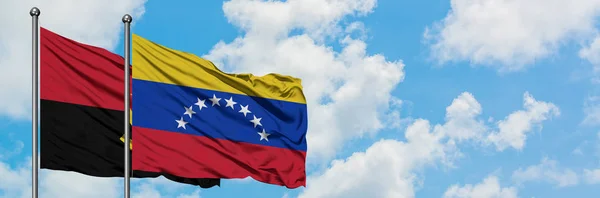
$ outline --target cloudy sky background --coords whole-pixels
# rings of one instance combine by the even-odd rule
[[[251,179],[224,180],[220,188],[203,189],[159,179],[134,179],[132,185],[133,197],[148,198],[171,197],[179,198],[202,197],[299,197],[303,198],[422,197],[594,197],[600,193],[600,44],[600,0],[432,0],[412,1],[376,0],[301,0],[275,1],[241,0],[199,2],[188,0],[174,2],[135,0],[38,0],[0,1],[0,138],[0,198],[30,197],[31,176],[31,59],[31,18],[27,12],[33,5],[41,8],[40,25],[64,36],[122,54],[122,15],[129,12],[134,18],[132,32],[169,47],[197,54],[213,61],[223,70],[261,75],[273,72],[291,75],[302,78],[309,109],[307,188],[289,189],[257,182]],[[122,179],[101,179],[68,172],[41,170],[40,175],[40,197],[106,198],[122,196]]]

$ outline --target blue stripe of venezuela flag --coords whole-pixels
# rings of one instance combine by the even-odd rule
[[[261,182],[295,188],[306,185],[305,164],[306,155],[307,109],[300,79],[273,73],[259,78],[248,74],[227,74],[216,68],[211,62],[191,54],[170,49],[147,40],[134,34],[132,38],[133,77],[132,84],[132,114],[133,120],[132,139],[136,148],[132,150],[132,166],[135,170],[160,171],[183,177],[200,178],[244,178],[249,176]]]

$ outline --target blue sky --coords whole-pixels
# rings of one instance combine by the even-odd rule
[[[9,176],[0,178],[0,197],[27,197],[30,178],[27,163],[31,153],[29,69],[29,49],[30,19],[26,13],[34,5],[40,7],[42,26],[79,41],[100,46],[122,54],[122,33],[120,17],[126,12],[135,16],[132,32],[168,47],[196,54],[213,61],[225,71],[261,75],[272,72],[287,74],[302,78],[309,105],[307,188],[289,189],[250,180],[223,180],[221,188],[202,189],[158,179],[135,180],[132,184],[134,197],[176,197],[183,194],[198,197],[591,197],[600,193],[600,112],[597,73],[600,63],[600,38],[598,34],[599,0],[567,1],[562,0],[517,2],[501,0],[476,1],[458,0],[395,1],[391,0],[289,1],[179,1],[175,4],[166,1],[108,0],[80,3],[68,0],[45,1],[1,2],[9,6],[0,9],[0,27],[12,27],[0,35],[0,83],[8,86],[0,88],[0,123],[0,174]],[[56,171],[41,171],[40,186],[43,197],[121,197],[122,181],[118,179],[100,179]]]

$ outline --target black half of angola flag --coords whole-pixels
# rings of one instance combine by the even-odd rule
[[[122,140],[124,129],[124,76],[123,67],[124,59],[120,56],[104,49],[79,43],[54,33],[44,28],[40,28],[40,137],[40,167],[46,169],[78,172],[87,175],[99,177],[123,177],[124,171],[124,144]],[[154,177],[163,176],[173,181],[195,185],[206,188],[220,185],[220,178],[185,178],[159,172],[148,172],[132,170],[132,177]],[[133,151],[135,151],[134,140],[132,140]]]

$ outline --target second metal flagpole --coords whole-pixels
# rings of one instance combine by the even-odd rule
[[[124,155],[125,153],[124,162],[124,198],[130,198],[130,170],[131,166],[130,161],[131,156],[130,155],[130,126],[129,128],[130,120],[130,103],[129,99],[130,93],[130,79],[129,81],[130,73],[129,67],[130,63],[130,27],[132,18],[129,14],[123,15],[122,21],[124,24],[124,74],[124,79],[125,83],[124,88],[124,132]]]
[[[33,7],[30,11],[30,15],[32,18],[32,198],[38,198],[38,64],[39,62],[38,58],[39,30],[39,23],[38,18],[40,14],[40,10],[36,7]]]

